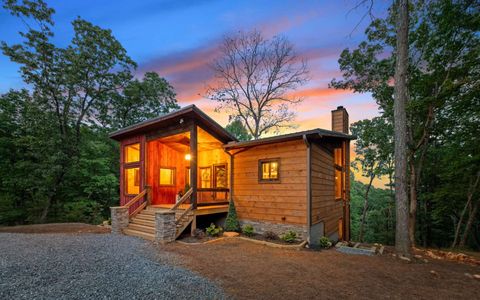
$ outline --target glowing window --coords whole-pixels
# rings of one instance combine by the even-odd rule
[[[138,194],[140,191],[140,170],[137,166],[136,168],[126,168],[125,171],[125,188],[126,194],[135,195],[133,194]]]
[[[262,182],[272,182],[279,181],[279,160],[277,159],[270,159],[268,160],[260,160],[259,163],[259,181]]]
[[[140,145],[138,142],[137,144],[133,144],[125,146],[124,151],[124,162],[126,163],[139,162],[140,160]]]
[[[201,188],[211,188],[211,180],[212,176],[211,175],[211,167],[201,167],[200,170]]]
[[[162,167],[161,169],[160,167],[160,180],[159,184],[161,185],[170,186],[175,185],[175,169],[173,168],[166,168]]]
[[[337,199],[341,199],[342,197],[342,177],[343,175],[341,169],[337,168],[335,168],[335,198]]]
[[[342,148],[335,148],[334,151],[334,161],[335,165],[342,167],[343,165],[343,153]]]

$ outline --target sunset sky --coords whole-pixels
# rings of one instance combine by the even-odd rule
[[[345,106],[349,113],[351,122],[376,116],[377,106],[370,94],[355,94],[349,91],[328,89],[328,82],[340,75],[337,61],[342,50],[347,47],[354,48],[364,37],[364,28],[368,25],[369,19],[362,20],[366,7],[353,9],[358,1],[239,1],[208,1],[204,0],[188,1],[169,0],[165,1],[88,1],[47,1],[55,10],[55,42],[60,46],[66,46],[72,38],[73,33],[70,21],[79,16],[103,28],[109,28],[139,66],[136,72],[139,78],[145,71],[155,71],[169,80],[175,89],[180,106],[195,104],[208,113],[222,125],[226,125],[227,116],[213,113],[214,103],[202,97],[206,85],[214,79],[208,65],[218,54],[218,43],[224,35],[241,30],[257,29],[267,36],[284,35],[293,43],[298,54],[308,60],[311,81],[297,92],[305,97],[305,101],[297,108],[298,115],[296,121],[300,130],[319,128],[330,129],[330,111],[339,105]],[[24,86],[18,72],[18,66],[0,54],[0,93]],[[0,39],[9,43],[20,42],[17,31],[26,29],[21,22],[0,8]],[[387,2],[378,2],[373,12],[378,16],[384,15]]]

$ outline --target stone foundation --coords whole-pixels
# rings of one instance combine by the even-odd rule
[[[248,224],[253,226],[255,233],[262,234],[268,231],[274,232],[276,234],[280,237],[282,235],[291,230],[297,233],[299,239],[304,240],[308,239],[308,234],[307,227],[305,226],[289,224],[283,224],[264,222],[255,221],[247,220],[239,220],[241,226]]]
[[[160,212],[155,212],[155,242],[163,244],[175,241],[176,229],[175,216],[175,212],[171,211],[164,211]]]
[[[128,208],[120,207],[110,207],[111,213],[111,227],[112,233],[117,234],[121,234],[123,229],[127,227],[129,223],[129,210]]]

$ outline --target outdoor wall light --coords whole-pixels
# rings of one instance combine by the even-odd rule
[[[191,161],[191,155],[190,154],[186,154],[185,156],[185,160],[189,161],[190,159]]]

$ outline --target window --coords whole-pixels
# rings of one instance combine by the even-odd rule
[[[200,188],[211,188],[211,167],[203,167],[199,168],[200,172]]]
[[[339,200],[343,198],[343,184],[344,180],[343,161],[343,153],[342,148],[335,148],[334,151],[334,165],[335,187],[335,199]]]
[[[225,164],[214,165],[214,187],[217,188],[227,188],[228,183],[227,182],[227,165]]]
[[[159,184],[162,186],[171,186],[175,185],[175,168],[160,167],[160,175]]]
[[[259,182],[279,182],[280,177],[279,170],[279,159],[269,159],[267,160],[259,160]]]
[[[126,168],[124,173],[125,177],[125,180],[126,194],[133,195],[138,194],[140,191],[140,170],[137,166],[133,168]]]
[[[138,143],[134,144],[128,145],[124,147],[124,162],[127,163],[139,162],[140,160],[140,145],[141,144]]]

